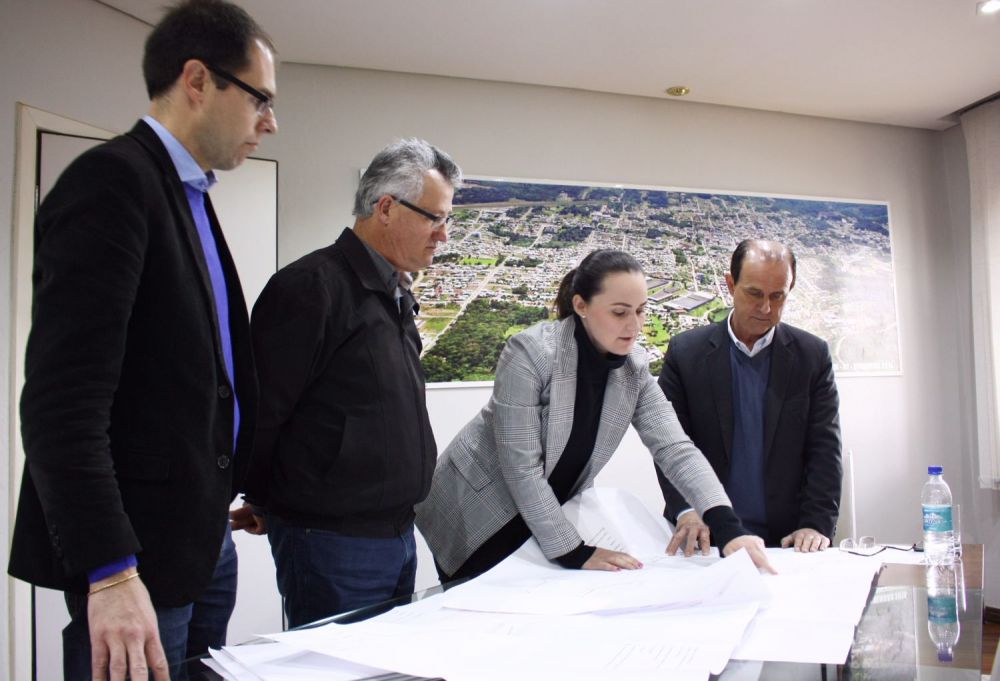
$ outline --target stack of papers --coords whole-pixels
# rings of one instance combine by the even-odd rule
[[[881,565],[880,557],[862,557],[834,550],[804,554],[788,549],[768,549],[768,558],[779,574],[764,580],[770,596],[755,618],[733,656],[737,659],[750,660],[840,664],[845,661],[854,637],[855,628],[861,618],[873,580]]]
[[[810,662],[844,662],[880,561],[831,551],[799,555],[790,550],[769,550],[769,558],[780,575],[760,575],[744,550],[725,558],[664,556],[670,533],[663,519],[655,517],[630,493],[595,487],[563,507],[587,544],[628,552],[645,564],[641,570],[610,572],[565,570],[546,560],[533,539],[490,572],[450,590],[362,622],[267,635],[273,644],[230,647],[213,653],[213,667],[228,678],[273,681],[341,680],[370,678],[391,671],[422,677],[445,677],[448,681],[547,678],[605,678],[705,680],[722,672],[730,659]]]
[[[210,650],[212,658],[205,661],[208,666],[225,678],[234,681],[328,681],[354,681],[384,674],[385,671],[336,659],[322,654],[305,651],[280,643],[269,643],[258,645],[229,646],[222,650]]]

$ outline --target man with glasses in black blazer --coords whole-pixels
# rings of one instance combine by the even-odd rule
[[[63,636],[65,679],[177,678],[182,659],[224,644],[236,593],[236,555],[229,528],[228,507],[242,483],[252,449],[257,397],[246,307],[237,273],[208,194],[215,172],[237,167],[277,125],[274,115],[275,53],[269,37],[243,9],[221,0],[188,0],[171,8],[147,38],[142,68],[152,106],[131,131],[85,153],[68,167],[39,208],[36,232],[32,324],[25,356],[25,384],[21,399],[22,433],[26,458],[11,551],[9,573],[36,585],[63,590],[71,618]]]

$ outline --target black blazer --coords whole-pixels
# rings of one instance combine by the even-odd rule
[[[233,387],[226,374],[208,269],[182,184],[164,146],[149,126],[140,121],[130,132],[86,152],[66,169],[40,208],[36,227],[32,324],[25,357],[25,384],[21,399],[22,435],[26,457],[9,564],[9,574],[40,586],[85,593],[87,571],[135,552],[139,571],[156,606],[175,607],[192,601],[210,581],[227,521],[227,509],[241,483],[252,448],[257,396],[246,306],[234,265],[209,200],[206,204],[227,283],[237,393],[242,423],[233,453]]]
[[[813,528],[832,539],[835,533],[840,500],[842,477],[839,402],[828,345],[823,340],[800,329],[781,323],[775,328],[765,409],[765,486],[768,534],[764,539],[768,546],[779,546],[781,538],[802,527]],[[724,485],[728,486],[733,429],[732,379],[730,363],[730,339],[725,321],[683,332],[671,339],[658,382],[673,405],[684,429],[711,464]],[[690,506],[657,470],[658,479],[666,501],[665,516],[674,523],[677,513]]]

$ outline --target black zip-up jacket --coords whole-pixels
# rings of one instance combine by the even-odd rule
[[[353,536],[396,537],[413,524],[413,506],[427,496],[436,459],[436,446],[426,410],[424,376],[419,360],[421,344],[414,320],[414,301],[407,291],[400,311],[388,282],[382,281],[364,244],[349,228],[331,246],[316,251],[281,269],[270,280],[253,309],[251,328],[259,375],[261,402],[256,443],[246,486],[246,498],[291,525],[332,530]]]

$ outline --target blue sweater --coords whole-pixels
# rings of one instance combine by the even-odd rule
[[[746,527],[753,533],[763,537],[768,537],[764,475],[764,418],[765,398],[770,367],[771,347],[766,348],[751,358],[731,343],[730,348],[732,375],[732,400],[734,412],[732,458],[729,478],[725,486],[736,513]]]

